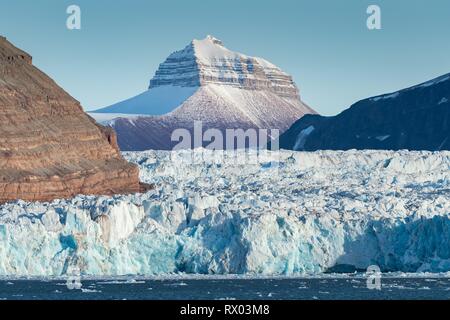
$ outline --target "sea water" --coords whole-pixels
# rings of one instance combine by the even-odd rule
[[[229,279],[211,278],[189,279],[99,279],[81,280],[79,285],[76,289],[64,280],[0,280],[0,299],[5,300],[334,300],[423,299],[450,299],[450,278],[416,278],[412,277],[388,278],[382,280],[380,290],[368,288],[366,279],[362,277],[327,277],[323,278],[301,278]]]

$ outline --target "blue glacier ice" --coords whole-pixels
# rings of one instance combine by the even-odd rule
[[[302,153],[289,151],[269,152],[222,152],[199,149],[195,151],[164,152],[156,151],[124,153],[127,159],[140,165],[142,180],[156,184],[156,189],[145,194],[105,197],[79,196],[70,200],[56,200],[50,203],[30,203],[21,201],[0,205],[0,276],[65,276],[75,267],[84,275],[94,276],[200,274],[290,275],[319,274],[344,266],[358,271],[377,264],[384,271],[421,272],[450,272],[450,152],[364,151]]]

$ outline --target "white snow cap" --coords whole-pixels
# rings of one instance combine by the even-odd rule
[[[213,42],[215,44],[223,46],[223,42],[220,40],[211,35],[207,35],[205,39],[206,40]]]
[[[278,67],[273,64],[262,58],[257,57],[253,57],[237,52],[231,51],[225,47],[222,41],[211,35],[207,35],[205,39],[201,40],[194,39],[191,43],[194,49],[195,54],[198,59],[203,62],[207,63],[216,60],[250,60],[252,59],[257,61],[262,67],[266,68],[275,69],[280,72],[282,71]]]

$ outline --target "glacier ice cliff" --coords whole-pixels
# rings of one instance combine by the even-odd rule
[[[30,203],[21,201],[0,205],[0,276],[63,276],[76,266],[84,275],[103,276],[132,275],[163,275],[180,273],[277,275],[316,274],[345,267],[356,270],[375,264],[385,271],[424,272],[450,272],[450,152],[362,151],[306,153],[287,151],[261,153],[221,152],[198,149],[194,151],[167,152],[155,151],[125,153],[125,158],[140,165],[141,180],[158,185],[156,189],[145,194],[109,197],[79,196],[71,200],[56,200],[50,203]]]

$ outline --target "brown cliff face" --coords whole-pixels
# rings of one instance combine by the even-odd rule
[[[120,155],[114,131],[97,125],[94,120],[84,113],[80,104],[62,89],[50,78],[32,65],[31,56],[15,47],[4,38],[0,36],[0,203],[18,199],[30,201],[45,201],[57,198],[69,198],[78,194],[95,195],[109,195],[121,193],[133,193],[145,190],[139,183],[139,172],[136,166],[125,161]]]

